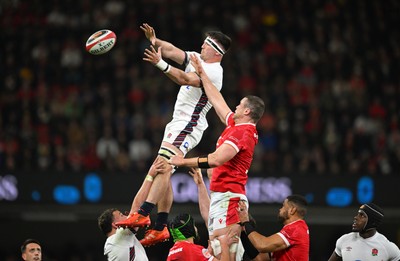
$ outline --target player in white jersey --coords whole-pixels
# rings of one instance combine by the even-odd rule
[[[368,203],[361,206],[354,218],[352,228],[352,232],[344,235],[339,238],[336,243],[336,247],[328,261],[335,261],[339,260],[350,261],[356,260],[381,261],[396,261],[400,260],[400,251],[398,247],[377,231],[377,227],[381,224],[384,216],[382,209],[378,206],[372,203]]]
[[[201,80],[190,63],[190,55],[195,54],[200,60],[211,80],[218,90],[222,89],[223,70],[220,64],[224,55],[230,47],[231,39],[223,33],[215,31],[207,32],[200,53],[183,51],[172,44],[156,37],[154,29],[147,24],[143,24],[141,28],[152,45],[145,52],[144,60],[149,62],[164,72],[166,76],[176,83],[181,86],[175,104],[172,121],[166,126],[162,143],[157,158],[168,161],[174,155],[184,156],[199,143],[208,124],[205,116],[211,107],[203,88]],[[143,227],[151,224],[149,215],[157,203],[158,210],[157,219],[153,229],[147,231],[144,239],[140,241],[145,247],[169,239],[169,233],[167,228],[168,216],[173,200],[173,194],[169,176],[174,172],[168,170],[153,178],[150,171],[143,182],[142,187],[151,182],[150,193],[145,193],[140,188],[133,201],[128,219],[122,222],[117,223],[118,226],[129,227]],[[184,71],[172,66],[161,58],[166,58],[186,67]]]
[[[203,133],[208,127],[208,123],[206,117],[207,113],[213,106],[209,103],[204,91],[200,88],[193,88],[192,86],[182,85],[180,88],[175,105],[173,115],[172,121],[166,125],[163,141],[173,145],[178,148],[185,155],[199,143],[202,137]],[[206,63],[203,61],[202,63],[206,70],[212,74],[213,81],[217,83],[216,88],[220,91],[222,87],[222,78],[223,70],[220,63]],[[194,69],[189,60],[189,63],[186,67],[185,72],[194,73]],[[187,55],[194,54],[200,58],[200,54],[193,52],[186,52]],[[177,138],[183,134],[182,139]]]
[[[126,216],[122,214],[119,210],[115,209],[107,209],[102,213],[98,219],[98,224],[100,229],[107,237],[104,247],[104,254],[109,261],[148,261],[148,259],[144,247],[140,243],[133,232],[130,228],[118,228],[114,223],[126,219]]]

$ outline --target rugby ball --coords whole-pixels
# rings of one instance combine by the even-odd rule
[[[100,55],[106,53],[111,50],[114,46],[116,42],[116,36],[114,32],[110,30],[104,29],[96,32],[89,37],[86,43],[86,50],[90,53],[94,55]]]

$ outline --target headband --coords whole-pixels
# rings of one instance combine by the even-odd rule
[[[218,52],[219,54],[224,55],[225,53],[221,47],[220,49],[220,47],[217,43],[217,42],[212,39],[212,38],[208,36],[205,40],[206,43],[211,46],[214,50]]]

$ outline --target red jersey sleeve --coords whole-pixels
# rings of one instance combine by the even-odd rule
[[[309,234],[308,227],[304,220],[299,220],[294,222],[283,227],[281,231],[278,234],[284,241],[288,248],[273,253],[273,257],[278,260],[286,261],[291,260],[295,260],[308,261],[309,251]]]

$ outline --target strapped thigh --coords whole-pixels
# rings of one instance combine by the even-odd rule
[[[163,146],[161,146],[158,152],[158,155],[162,157],[168,161],[169,161],[171,157],[176,155],[176,153],[170,149]],[[177,167],[173,165],[172,164],[173,168],[171,172],[173,174],[177,168]]]
[[[171,157],[176,155],[176,153],[172,150],[168,148],[161,146],[158,152],[158,156],[159,155],[167,160],[167,161],[170,160]]]

